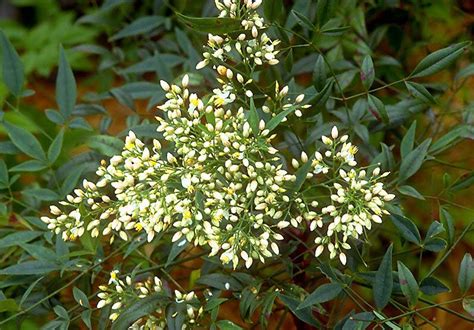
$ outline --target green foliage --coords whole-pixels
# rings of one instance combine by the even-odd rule
[[[58,1],[16,1],[12,4],[33,9],[38,20],[32,28],[16,21],[0,21],[1,74],[0,95],[0,252],[0,328],[10,329],[21,325],[49,329],[86,327],[90,329],[109,328],[110,309],[97,310],[97,285],[106,283],[106,274],[114,265],[141,280],[158,271],[171,292],[176,288],[209,294],[204,309],[210,329],[240,329],[252,326],[268,327],[273,317],[292,314],[297,325],[307,324],[317,328],[359,329],[380,326],[396,329],[415,327],[428,316],[422,311],[437,308],[464,322],[473,322],[472,284],[474,277],[474,263],[467,249],[472,248],[473,213],[462,197],[471,196],[474,183],[471,152],[464,145],[474,138],[472,88],[474,72],[469,35],[461,31],[455,37],[429,31],[433,12],[451,30],[450,20],[462,21],[461,16],[447,17],[461,10],[455,3],[442,2],[425,5],[356,1],[274,1],[264,0],[261,10],[269,26],[268,35],[280,40],[280,63],[248,77],[253,97],[246,115],[253,132],[258,132],[261,119],[276,137],[272,144],[285,156],[299,158],[303,150],[310,158],[295,171],[294,193],[304,189],[319,197],[319,187],[303,186],[322,135],[329,136],[331,127],[337,125],[360,145],[361,166],[380,164],[381,169],[391,171],[388,190],[398,195],[386,219],[369,238],[370,245],[351,240],[346,267],[314,257],[314,233],[286,230],[280,257],[236,272],[220,265],[219,260],[180,240],[173,243],[168,235],[149,244],[141,233],[123,243],[117,236],[112,244],[87,236],[68,244],[52,234],[40,219],[50,204],[63,199],[86,178],[93,178],[100,160],[121,153],[124,136],[132,129],[143,141],[163,140],[152,117],[161,112],[155,109],[165,98],[158,81],[180,82],[184,73],[189,75],[191,89],[204,98],[216,84],[211,70],[195,71],[207,33],[237,36],[243,32],[240,20],[217,16],[208,2],[176,1],[104,1],[98,6],[78,1],[77,14],[60,8]],[[135,301],[112,325],[120,330],[165,302],[169,328],[180,328],[188,311],[173,300],[157,294]],[[268,95],[274,91],[276,82],[289,87],[288,97],[305,94],[304,103],[312,106],[300,117],[295,116],[296,107],[287,107],[273,117],[261,109]],[[407,16],[406,21],[392,23],[382,18],[393,10]],[[425,298],[449,293],[454,299],[451,306]],[[239,321],[222,319],[222,306],[232,306]],[[455,257],[459,272],[448,275],[443,265]],[[48,92],[50,106],[34,104]],[[234,73],[245,72],[245,67],[235,66]],[[468,161],[459,160],[455,155],[460,152]],[[173,146],[164,142],[163,149],[172,150]],[[370,304],[375,310],[365,310]]]

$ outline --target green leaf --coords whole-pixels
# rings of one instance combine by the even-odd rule
[[[304,322],[317,328],[321,330],[322,326],[313,316],[311,307],[299,309],[300,301],[292,297],[283,294],[279,294],[279,297],[281,300],[297,318]]]
[[[189,27],[191,30],[198,31],[205,33],[209,33],[218,34],[228,33],[241,30],[242,29],[240,20],[237,19],[224,17],[220,18],[213,18],[193,17],[187,16],[177,12],[175,12],[179,20]]]
[[[305,27],[309,29],[311,31],[313,31],[315,27],[314,26],[313,24],[307,17],[295,10],[290,11],[292,12],[292,13],[295,17],[298,23],[299,24],[303,27]]]
[[[268,20],[270,22],[278,21],[279,19],[282,15],[284,6],[282,0],[275,0],[273,1],[264,1],[263,3],[265,16]]]
[[[110,37],[109,41],[115,41],[126,37],[130,37],[145,34],[150,32],[157,28],[165,23],[165,17],[159,16],[144,16],[137,19],[126,26],[118,32],[111,37]]]
[[[409,241],[418,245],[420,245],[421,241],[420,233],[419,233],[418,229],[414,223],[409,219],[403,216],[397,214],[393,214],[390,218],[399,231],[402,235],[402,237]]]
[[[88,138],[87,143],[90,147],[97,150],[103,154],[110,157],[121,153],[123,146],[123,141],[115,137],[106,135],[96,135]]]
[[[460,265],[458,276],[458,284],[463,294],[467,292],[470,288],[472,284],[472,282],[474,278],[474,262],[470,253],[466,253],[463,258]]]
[[[61,44],[60,49],[59,63],[57,76],[56,81],[56,102],[59,108],[60,113],[66,118],[69,118],[74,109],[74,106],[76,101],[77,93],[76,82],[72,71],[67,59],[64,49]]]
[[[373,290],[374,300],[376,306],[378,310],[382,310],[386,306],[390,299],[392,292],[393,283],[392,266],[392,255],[393,245],[391,244],[384,256],[377,271],[375,275]]]
[[[430,75],[442,70],[455,61],[464,51],[472,42],[462,42],[439,50],[432,53],[427,56],[418,64],[410,75],[410,77],[422,77]]]
[[[304,308],[313,306],[313,305],[329,301],[337,297],[338,294],[342,291],[343,287],[340,283],[327,283],[329,284],[324,284],[320,286],[309,295],[298,307],[299,310]]]
[[[266,130],[267,128],[270,132],[271,131],[276,128],[287,115],[296,110],[296,107],[292,106],[287,109],[281,112],[272,118],[266,125]]]
[[[21,248],[23,249],[36,259],[39,260],[51,261],[54,262],[58,260],[58,258],[53,250],[43,246],[36,244],[20,243]]]
[[[25,243],[33,240],[38,237],[42,235],[42,232],[36,231],[20,231],[8,235],[0,239],[0,249],[9,248],[7,247],[15,246],[21,243]]]
[[[2,50],[2,62],[3,80],[11,92],[18,98],[21,94],[24,82],[24,72],[23,65],[18,54],[6,36],[3,31],[0,30],[0,43]]]
[[[427,231],[425,240],[431,238],[432,238],[441,233],[445,230],[443,226],[440,222],[436,221],[433,221]]]
[[[420,168],[424,161],[424,160],[428,153],[428,149],[431,143],[431,139],[427,139],[415,149],[410,152],[406,156],[402,161],[400,166],[399,177],[399,183],[404,181],[416,173]]]
[[[8,169],[4,160],[2,159],[0,159],[0,185],[7,187],[9,184],[9,178]],[[1,187],[0,189],[2,189]]]
[[[455,79],[456,80],[461,80],[471,76],[474,75],[474,63],[472,63],[463,68],[456,74]]]
[[[311,169],[311,164],[313,160],[313,156],[311,156],[306,163],[305,163],[296,171],[295,176],[296,178],[293,184],[292,190],[296,192],[300,190],[304,183],[307,178],[307,175]]]
[[[420,284],[420,289],[424,294],[429,295],[435,295],[446,292],[449,292],[450,290],[448,287],[436,278],[434,277],[428,277],[424,279],[423,279]]]
[[[440,207],[440,219],[444,226],[447,232],[448,240],[448,242],[450,246],[452,245],[454,241],[455,233],[454,221],[451,215],[444,207]]]
[[[87,296],[83,291],[76,287],[73,287],[73,294],[74,298],[79,305],[86,308],[90,308],[90,306],[89,301]]]
[[[29,156],[38,160],[44,161],[46,158],[45,154],[39,142],[33,134],[21,127],[13,125],[7,122],[2,122],[9,136],[11,141],[15,144],[16,147]]]
[[[57,159],[58,158],[62,148],[64,135],[64,129],[61,129],[60,131],[53,141],[48,149],[48,151],[47,156],[50,163],[51,164],[53,164]]]
[[[91,315],[92,311],[90,310],[84,310],[81,314],[81,318],[86,326],[89,328],[87,329],[92,329],[91,319]]]
[[[0,313],[5,312],[15,312],[20,310],[18,309],[20,309],[15,300],[16,299],[2,299],[4,300],[0,300]]]
[[[350,316],[344,324],[342,328],[342,330],[362,330],[367,328],[371,323],[375,316],[374,313],[370,312],[361,312]]]
[[[425,243],[423,244],[423,248],[426,250],[434,252],[438,252],[446,248],[447,244],[445,240],[441,238],[437,237],[435,237],[433,238],[427,239]]]
[[[16,264],[6,268],[0,270],[0,275],[40,275],[52,272],[59,269],[58,265],[52,262],[39,260],[35,260],[33,261],[28,261],[18,264]]]
[[[449,190],[453,192],[457,192],[470,187],[474,184],[474,171],[473,171],[458,178],[451,186]]]
[[[315,64],[313,72],[313,83],[315,87],[318,91],[322,90],[326,86],[327,76],[326,64],[322,55],[318,55]]]
[[[470,316],[474,317],[474,299],[472,298],[464,297],[462,303],[464,309]]]
[[[259,116],[256,109],[253,99],[252,97],[250,100],[250,108],[248,116],[248,119],[247,119],[250,126],[254,135],[257,135],[259,132]]]
[[[61,318],[65,320],[69,320],[69,315],[66,309],[63,307],[59,305],[56,305],[53,309],[56,314],[57,315]]]
[[[409,81],[406,81],[405,84],[407,89],[410,93],[410,94],[419,99],[425,103],[430,104],[435,104],[436,102],[435,100],[428,90],[422,85],[421,84]]]
[[[43,188],[32,188],[34,189],[30,189],[22,191],[23,194],[37,199],[41,201],[56,201],[60,199],[60,196],[54,191],[49,189]]]
[[[404,185],[397,188],[397,189],[401,194],[412,197],[417,199],[424,200],[425,200],[424,196],[419,193],[414,187],[408,185]]]
[[[366,90],[369,90],[373,83],[375,78],[375,72],[374,65],[372,59],[370,55],[366,55],[363,60],[360,74],[361,80]]]
[[[128,92],[122,88],[112,88],[114,89],[110,90],[110,94],[121,104],[127,107],[136,112],[136,109],[134,101],[132,95]]]
[[[400,261],[398,261],[398,272],[399,280],[402,292],[409,301],[410,306],[415,306],[418,300],[418,292],[419,288],[416,280],[409,269]]]
[[[36,160],[31,160],[22,163],[11,168],[10,169],[11,172],[34,172],[42,170],[48,167],[47,166],[47,165],[43,162]]]
[[[242,330],[243,328],[237,325],[231,321],[227,320],[220,320],[216,322],[216,325],[219,329],[224,330]]]
[[[179,241],[174,242],[168,255],[167,261],[166,262],[165,267],[168,267],[176,258],[179,254],[185,250],[188,245],[188,243],[185,237],[182,238],[178,240]]]
[[[457,143],[461,141],[469,135],[471,130],[472,130],[472,126],[468,125],[460,125],[450,130],[444,135],[434,142],[431,146],[429,150],[430,154],[436,155],[450,147],[454,146]]]
[[[389,121],[388,113],[387,112],[384,103],[378,98],[371,94],[369,94],[368,97],[368,102],[369,110],[379,122],[381,122],[388,123]]]
[[[127,329],[135,321],[143,316],[148,315],[152,313],[157,309],[159,305],[166,301],[162,294],[154,294],[141,299],[127,307],[114,322],[111,328],[114,330],[118,330]]]
[[[318,26],[321,27],[334,16],[335,10],[336,10],[338,1],[334,0],[318,0],[316,6],[316,15]]]

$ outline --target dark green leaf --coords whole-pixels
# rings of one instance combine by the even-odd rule
[[[410,75],[412,77],[422,77],[430,75],[435,73],[445,68],[452,63],[464,52],[465,48],[471,44],[471,42],[462,42],[436,51],[432,53],[427,56],[418,64]]]
[[[468,125],[461,125],[452,129],[447,133],[434,142],[431,146],[429,150],[430,154],[436,155],[450,147],[454,146],[457,143],[461,141],[468,136],[471,129],[472,131],[472,126]]]
[[[427,241],[423,244],[423,248],[426,250],[434,252],[438,252],[446,248],[447,243],[446,242],[444,239],[438,237],[434,237],[426,240]]]
[[[42,170],[48,167],[47,166],[44,162],[43,162],[36,160],[31,160],[19,164],[11,168],[10,169],[11,172],[34,172]]]
[[[451,215],[444,207],[440,207],[440,219],[444,226],[446,230],[448,235],[447,236],[449,245],[452,245],[454,241],[455,233],[454,221]]]
[[[368,102],[369,110],[379,122],[381,122],[388,123],[389,121],[388,113],[387,112],[384,103],[378,98],[371,94],[369,94],[368,97]]]
[[[381,310],[386,306],[390,299],[392,292],[393,283],[392,268],[392,255],[393,245],[390,246],[384,256],[376,273],[373,288],[374,301],[377,308]]]
[[[340,283],[327,283],[329,284],[324,284],[320,286],[309,295],[298,307],[299,310],[304,308],[313,306],[313,305],[329,301],[337,297],[337,295],[341,292],[343,288]]]
[[[403,293],[409,302],[410,306],[415,306],[418,300],[418,292],[419,288],[416,280],[409,269],[400,261],[398,261],[398,272],[400,284]]]
[[[53,309],[56,314],[57,315],[61,318],[65,320],[69,320],[69,316],[67,310],[63,307],[59,305],[56,305]]]
[[[397,188],[397,189],[401,194],[412,197],[417,199],[424,200],[426,199],[413,187],[408,185],[404,185]]]
[[[175,12],[179,20],[180,20],[191,29],[195,31],[199,31],[205,33],[209,33],[218,34],[227,33],[235,31],[238,31],[242,29],[240,20],[237,19],[224,17],[220,18],[213,18],[193,17],[187,16],[177,12]]]
[[[62,46],[60,46],[60,51],[59,64],[57,76],[56,81],[56,103],[58,104],[59,110],[65,118],[69,118],[74,109],[74,106],[76,101],[77,93],[76,82],[72,71],[68,61],[64,50]]]
[[[344,324],[342,328],[342,330],[362,330],[367,328],[371,323],[375,316],[374,313],[370,312],[363,312],[352,315],[349,318]]]
[[[42,233],[38,231],[19,231],[6,236],[0,239],[0,249],[9,248],[7,247],[15,246],[21,243],[25,243],[33,240],[38,237],[42,235]]]
[[[454,182],[450,188],[450,191],[455,192],[471,187],[474,183],[474,172],[470,172],[470,173],[463,175]]]
[[[16,97],[20,96],[24,83],[24,79],[23,64],[22,64],[18,54],[6,36],[3,31],[0,30],[0,43],[2,50],[2,62],[3,80],[9,89]]]
[[[304,183],[307,177],[307,175],[311,169],[311,165],[313,158],[313,156],[311,156],[306,163],[305,163],[299,168],[298,169],[295,174],[296,178],[293,184],[292,190],[296,192],[300,190]]]
[[[338,1],[336,0],[318,0],[316,6],[316,15],[318,26],[321,27],[328,21],[332,18],[336,10]]]
[[[393,214],[390,218],[399,231],[402,235],[402,237],[409,241],[418,245],[420,245],[421,241],[420,233],[419,233],[418,229],[414,223],[409,219],[403,216],[397,214]]]
[[[306,27],[307,28],[311,31],[314,30],[314,26],[313,24],[307,17],[295,10],[291,10],[292,13],[295,17],[297,21],[302,27]]]
[[[281,112],[277,115],[272,118],[266,125],[266,130],[267,128],[270,132],[271,131],[276,128],[287,115],[294,111],[295,111],[296,107],[292,106],[287,109]]]
[[[0,185],[5,186],[5,187],[9,185],[9,178],[8,169],[3,159],[0,159]]]
[[[34,188],[32,189],[24,190],[22,193],[27,196],[29,196],[37,199],[41,201],[56,201],[60,199],[60,197],[56,192],[49,189],[43,188]]]
[[[458,277],[458,284],[460,288],[462,293],[466,293],[470,288],[472,284],[472,282],[474,278],[474,262],[470,253],[466,253],[463,258],[460,265]]]
[[[106,135],[96,135],[90,137],[87,141],[88,145],[92,148],[96,149],[103,154],[110,157],[121,153],[123,146],[123,141],[115,137]]]
[[[418,83],[407,81],[405,83],[406,87],[410,93],[410,94],[424,102],[428,104],[435,104],[436,102],[435,100],[428,90],[422,85]]]
[[[137,19],[128,25],[112,36],[109,40],[113,41],[127,37],[131,37],[148,33],[165,23],[165,17],[159,16],[144,16]]]
[[[57,159],[58,158],[62,148],[63,142],[64,133],[64,129],[61,129],[60,131],[51,144],[48,150],[48,152],[47,156],[50,163],[53,164]]]
[[[40,261],[34,260],[36,261],[28,261],[18,264],[13,265],[4,269],[0,270],[0,275],[40,275],[52,272],[59,269],[58,265],[52,262],[46,261]]]
[[[325,87],[327,78],[326,65],[326,64],[322,55],[318,55],[317,60],[316,60],[313,72],[313,81],[315,88],[319,91],[323,89]]]
[[[21,307],[36,286],[44,277],[40,277],[32,283],[30,285],[27,289],[22,296],[21,301],[20,299],[19,306]]]
[[[11,140],[15,145],[19,149],[26,154],[38,160],[46,160],[45,154],[39,142],[35,137],[35,136],[25,129],[21,127],[13,125],[7,122],[3,122],[4,126]]]
[[[374,65],[372,59],[370,55],[366,55],[362,63],[361,70],[360,74],[361,80],[366,90],[369,90],[373,83],[375,78],[375,72]]]
[[[429,295],[435,295],[446,292],[449,292],[450,290],[448,287],[436,278],[434,277],[428,277],[424,279],[423,279],[420,284],[420,289],[424,294]]]
[[[431,143],[431,139],[427,139],[415,149],[408,153],[406,157],[402,161],[400,167],[399,180],[401,183],[413,175],[419,170],[425,159],[428,153],[428,149]]]
[[[283,1],[281,0],[275,0],[273,1],[265,1],[263,2],[264,10],[265,17],[271,22],[278,21],[282,14],[284,8]]]
[[[110,89],[110,94],[121,104],[129,108],[134,111],[136,111],[136,109],[134,101],[131,95],[126,91],[122,88],[115,88],[111,90]]]
[[[474,63],[472,63],[463,68],[456,74],[455,79],[456,80],[461,80],[471,76],[474,75]]]
[[[413,122],[401,141],[400,150],[402,158],[403,160],[408,154],[408,153],[412,151],[414,146],[416,131],[416,121],[413,121]]]
[[[317,328],[321,330],[322,326],[313,316],[311,307],[304,308],[299,310],[300,301],[292,297],[283,294],[279,294],[279,297],[281,300],[297,318],[304,322]]]
[[[178,240],[179,241],[174,242],[168,255],[167,261],[166,262],[165,267],[168,267],[176,258],[179,254],[185,250],[188,245],[188,243],[185,237],[182,238]]]
[[[115,321],[112,325],[112,330],[118,330],[127,329],[133,322],[142,317],[150,314],[156,310],[159,305],[163,303],[164,299],[163,295],[159,294],[154,294],[141,299],[140,299],[126,308]]]
[[[74,298],[78,304],[86,308],[90,308],[90,306],[89,301],[87,296],[83,291],[76,287],[73,287],[73,294]]]
[[[443,226],[440,222],[436,221],[433,221],[427,231],[425,240],[429,238],[432,238],[437,235],[441,233],[445,230]]]

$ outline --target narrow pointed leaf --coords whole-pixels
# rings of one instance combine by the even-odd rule
[[[417,227],[411,220],[403,216],[397,214],[393,214],[390,218],[399,231],[406,240],[415,244],[420,245],[421,237]]]
[[[474,278],[474,261],[470,253],[466,253],[463,258],[461,262],[458,277],[458,284],[460,288],[462,293],[463,293],[467,292],[470,288],[472,284],[472,282]]]
[[[401,183],[413,175],[419,170],[425,159],[428,153],[428,149],[431,143],[431,139],[427,139],[415,149],[410,152],[402,161],[400,167],[399,180]]]
[[[374,65],[371,56],[367,54],[363,60],[360,74],[361,80],[366,90],[370,89],[374,81],[375,77],[375,72]]]
[[[34,158],[38,160],[46,160],[45,154],[39,142],[34,135],[25,129],[21,127],[13,125],[5,121],[3,124],[9,136],[11,141],[15,144],[16,147],[29,156]]]
[[[398,272],[399,280],[402,292],[409,301],[410,306],[415,306],[418,300],[418,294],[419,288],[416,280],[410,270],[400,261],[398,261]]]
[[[21,62],[18,54],[15,49],[6,36],[3,31],[0,31],[0,45],[2,49],[2,62],[3,80],[9,89],[16,97],[20,96],[23,87],[24,81],[24,71],[22,62]]]
[[[392,265],[392,255],[393,245],[390,246],[384,256],[376,273],[374,283],[373,292],[375,304],[378,309],[381,310],[388,304],[392,291],[393,284]]]
[[[64,50],[62,46],[60,48],[59,66],[56,81],[56,101],[58,105],[60,111],[62,115],[66,118],[70,116],[73,111],[76,100],[77,93],[76,86],[76,82],[73,73],[69,64]]]
[[[329,284],[324,284],[320,286],[309,295],[298,307],[298,309],[301,309],[312,306],[316,304],[323,303],[331,300],[337,297],[337,295],[341,292],[343,288],[340,283],[327,283]]]

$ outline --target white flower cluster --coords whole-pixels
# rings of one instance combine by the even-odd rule
[[[145,232],[149,242],[162,232],[171,233],[173,243],[184,239],[198,246],[208,247],[210,256],[218,255],[223,264],[231,263],[235,269],[241,261],[248,268],[257,260],[263,262],[268,258],[279,255],[278,241],[284,240],[281,230],[290,225],[296,227],[308,222],[312,231],[318,228],[316,256],[320,255],[327,245],[331,258],[338,254],[342,263],[347,262],[343,249],[351,248],[347,241],[351,237],[357,239],[371,228],[371,221],[380,222],[382,214],[387,214],[383,204],[395,196],[386,193],[380,180],[389,173],[380,174],[378,168],[369,173],[364,169],[356,169],[355,155],[358,149],[348,141],[348,136],[339,137],[335,127],[330,137],[322,137],[327,149],[323,154],[317,151],[311,159],[303,152],[300,161],[291,160],[294,168],[311,161],[311,171],[307,174],[308,179],[314,176],[327,179],[322,183],[315,183],[329,189],[327,206],[319,208],[319,202],[292,190],[296,176],[287,171],[271,142],[274,138],[265,120],[259,118],[250,88],[253,79],[246,79],[225,61],[230,51],[226,47],[243,50],[241,62],[249,64],[247,75],[253,76],[255,65],[276,63],[274,57],[266,54],[278,54],[273,48],[261,45],[249,52],[265,24],[255,11],[262,1],[245,1],[227,0],[215,2],[222,16],[240,19],[244,30],[251,31],[251,37],[244,35],[235,40],[228,36],[209,36],[209,48],[213,49],[197,67],[202,67],[213,61],[220,85],[209,95],[201,97],[189,90],[189,75],[184,75],[180,83],[160,82],[167,100],[159,107],[158,130],[164,137],[165,149],[157,139],[149,147],[130,131],[121,154],[111,158],[108,165],[104,160],[96,173],[100,179],[95,183],[84,180],[82,189],[77,189],[57,206],[50,206],[52,217],[42,217],[49,229],[62,236],[64,240],[73,240],[87,232],[93,237],[110,235],[110,244],[116,236],[128,241],[132,232]],[[274,96],[267,98],[261,108],[265,118],[284,112],[302,116],[304,94],[292,101],[287,98],[288,86],[281,87],[276,81]],[[326,226],[326,232],[320,232]]]
[[[228,17],[240,20],[244,33],[239,34],[235,40],[229,36],[222,36],[209,34],[208,39],[207,50],[203,53],[204,59],[197,64],[197,69],[203,68],[212,62],[218,63],[227,61],[231,55],[232,51],[236,51],[240,57],[240,62],[253,70],[256,66],[261,66],[265,64],[274,65],[280,63],[276,57],[279,52],[275,47],[281,42],[278,40],[271,40],[266,33],[259,33],[265,26],[264,19],[260,17],[256,10],[261,4],[262,0],[226,0],[222,1],[215,1],[216,6],[220,12],[219,17]],[[244,78],[238,78],[242,84]]]
[[[100,291],[98,294],[99,301],[97,305],[99,309],[111,304],[111,312],[109,319],[114,321],[135,302],[152,295],[158,295],[160,298],[153,313],[150,314],[135,321],[129,328],[133,330],[152,329],[166,329],[166,308],[170,303],[183,304],[186,312],[186,318],[183,325],[183,329],[189,326],[195,326],[199,318],[203,313],[203,308],[194,292],[183,293],[178,290],[174,290],[174,296],[172,296],[164,289],[161,281],[158,277],[150,278],[142,282],[133,280],[130,276],[126,276],[125,281],[120,279],[118,270],[115,270],[110,273],[110,278],[108,284],[99,286]]]
[[[317,258],[327,246],[332,260],[337,254],[341,263],[346,264],[347,257],[344,251],[352,248],[347,242],[349,238],[357,239],[371,229],[372,222],[379,223],[383,222],[381,216],[390,214],[384,207],[385,203],[392,200],[396,195],[386,193],[383,183],[379,180],[389,175],[389,172],[380,174],[380,168],[376,168],[369,173],[366,169],[354,168],[357,164],[354,157],[358,149],[348,141],[347,135],[338,138],[339,134],[337,128],[333,127],[330,137],[323,136],[322,141],[329,148],[322,154],[316,151],[312,165],[312,172],[309,176],[321,174],[327,177],[325,184],[330,189],[330,205],[321,208],[321,215],[311,222],[310,228],[313,232],[317,228],[322,228],[327,224],[325,232],[318,235],[315,240],[317,247],[315,253]]]

